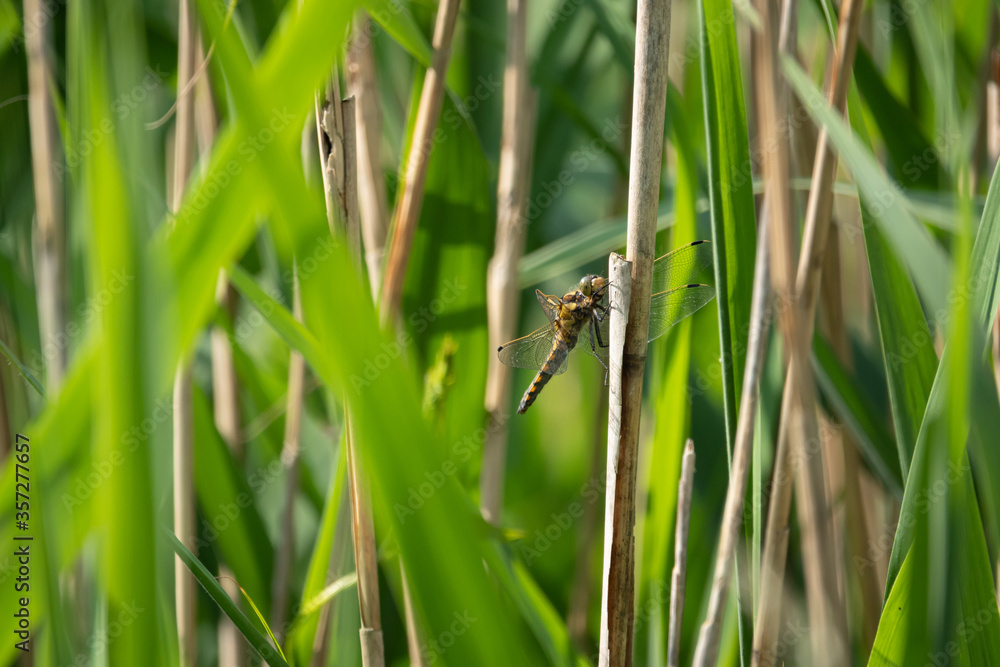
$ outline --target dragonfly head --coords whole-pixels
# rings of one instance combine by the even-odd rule
[[[596,296],[600,297],[607,286],[607,282],[603,277],[595,275],[589,275],[580,280],[579,290],[587,297]]]

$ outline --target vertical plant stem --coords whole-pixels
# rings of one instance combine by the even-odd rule
[[[174,533],[189,550],[196,551],[195,503],[193,449],[194,436],[191,370],[183,360],[176,373],[173,400],[173,455]],[[173,211],[179,210],[187,181],[194,163],[194,96],[184,91],[194,72],[197,42],[195,25],[188,0],[179,0],[178,83],[177,119],[174,136],[173,167],[171,202]],[[186,667],[195,665],[197,656],[197,596],[197,588],[195,578],[179,557],[175,556],[175,596],[180,664]]]
[[[420,215],[430,154],[433,148],[433,135],[437,126],[443,101],[446,71],[450,57],[452,40],[456,24],[460,0],[440,0],[432,42],[434,51],[431,64],[426,73],[417,112],[412,141],[403,175],[404,189],[395,213],[392,237],[382,290],[382,322],[388,322],[396,315],[399,308],[409,256]]]
[[[302,355],[294,350],[290,354],[286,400],[286,415],[281,460],[287,471],[284,502],[282,512],[281,531],[275,564],[275,572],[272,588],[272,628],[280,641],[283,635],[289,595],[288,590],[291,578],[291,572],[295,557],[294,548],[294,507],[299,485],[299,444],[304,393],[305,365]],[[293,315],[297,321],[302,321],[302,308],[297,263],[293,263]]]
[[[663,146],[667,86],[671,0],[639,0],[637,7],[637,31],[628,207],[627,257],[631,264],[631,296],[621,364],[621,415],[616,459],[611,459],[613,448],[609,445],[609,477],[613,467],[617,472],[615,482],[606,492],[613,503],[604,531],[612,538],[606,545],[604,569],[607,582],[606,596],[602,601],[602,618],[600,663],[602,667],[631,665],[635,583],[634,554],[635,489],[643,379],[648,340],[649,312]]]
[[[868,554],[868,531],[862,496],[861,467],[856,443],[847,428],[840,428],[841,448],[843,452],[845,521],[848,540],[848,562],[863,562]],[[841,286],[839,241],[837,228],[831,228],[829,232],[828,249],[822,285],[823,302],[827,325],[825,333],[845,368],[850,372],[854,369],[854,362],[844,318]],[[875,575],[875,567],[856,568],[861,599],[861,614],[860,625],[863,654],[867,655],[870,651],[876,635],[880,616],[881,602],[880,588]]]
[[[675,555],[671,581],[670,614],[669,613],[667,663],[668,667],[679,667],[679,661],[685,587],[690,512],[692,497],[693,478],[695,470],[695,454],[693,441],[688,438],[682,457],[681,475],[678,488],[677,505],[677,516],[675,526]]]
[[[519,295],[518,268],[524,249],[527,221],[523,214],[530,182],[533,129],[533,101],[529,86],[525,44],[526,34],[527,0],[507,0],[507,46],[504,78],[503,121],[497,197],[497,221],[494,253],[487,271],[489,340],[491,351],[515,336]],[[513,370],[499,362],[497,354],[490,354],[485,403],[490,423],[484,445],[480,484],[482,513],[485,519],[499,526],[502,505],[508,430],[506,424],[510,411],[503,409],[509,398]]]
[[[424,653],[422,649],[419,627],[416,622],[416,616],[408,581],[405,565],[400,559],[400,571],[401,583],[407,639],[407,644],[411,667],[424,667]]]
[[[705,619],[700,630],[692,664],[696,667],[712,667],[716,662],[730,577],[733,571],[733,560],[743,513],[743,505],[759,395],[759,384],[763,366],[768,330],[770,322],[768,304],[769,262],[768,258],[771,231],[769,219],[764,215],[761,219],[755,262],[748,341],[733,456],[733,463],[721,526],[713,583]],[[769,198],[761,210],[765,212],[770,211]]]
[[[330,92],[323,110],[317,109],[318,133],[324,183],[327,194],[327,212],[333,233],[344,236],[360,271],[360,246],[357,187],[356,119],[355,100],[340,100],[339,82],[336,72],[331,78]],[[361,625],[359,631],[363,666],[368,667],[383,667],[384,653],[379,598],[377,549],[371,503],[371,494],[363,466],[358,455],[356,439],[351,420],[351,405],[345,405],[345,424],[352,534],[357,574]]]
[[[818,142],[797,279],[792,279],[794,248],[792,221],[788,189],[787,138],[773,125],[784,119],[783,96],[779,89],[774,44],[768,30],[773,9],[767,1],[759,3],[765,31],[757,35],[760,57],[757,63],[759,78],[759,122],[762,142],[776,149],[764,155],[765,191],[774,205],[774,229],[775,292],[788,307],[783,309],[780,326],[791,354],[784,392],[775,478],[781,495],[774,498],[769,516],[764,576],[755,644],[754,659],[769,665],[774,658],[773,645],[777,631],[778,607],[788,538],[777,534],[787,523],[789,472],[796,472],[804,555],[804,563],[814,664],[837,664],[847,653],[846,621],[837,587],[829,508],[824,488],[823,456],[810,455],[809,448],[819,445],[815,411],[815,395],[809,365],[814,310],[829,227],[836,159],[828,147],[827,132],[821,131]],[[861,5],[855,0],[844,0],[829,94],[831,104],[843,113],[857,39]],[[802,467],[795,465],[796,456],[801,459]]]
[[[57,170],[60,142],[51,90],[53,68],[49,54],[55,52],[50,43],[52,22],[46,13],[51,9],[38,0],[24,0],[24,25],[35,27],[24,31],[28,72],[28,102],[32,171],[36,204],[34,230],[36,293],[42,349],[55,348],[54,356],[46,361],[47,392],[54,396],[58,391],[66,368],[67,350],[60,338],[65,325],[66,283],[64,253],[65,240],[64,199],[61,179]]]
[[[623,401],[622,382],[623,353],[631,299],[631,263],[616,253],[612,253],[609,260],[609,301],[611,309],[609,339],[609,392],[604,545],[603,556],[601,617],[599,642],[599,666],[605,667],[609,664],[611,643],[609,619],[610,611],[611,580],[610,576],[612,554],[618,554],[614,544],[615,536],[612,529],[616,519],[617,506],[615,491],[618,481],[622,405]]]
[[[372,21],[362,9],[358,15],[347,58],[348,92],[354,97],[356,106],[358,186],[360,217],[366,263],[371,286],[373,299],[377,299],[382,283],[383,258],[388,226],[388,207],[385,183],[382,172],[380,154],[382,131],[382,122],[372,40]]]

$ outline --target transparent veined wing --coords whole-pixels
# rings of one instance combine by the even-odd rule
[[[689,316],[709,302],[715,295],[715,290],[712,286],[700,284],[691,284],[678,287],[669,291],[653,294],[651,299],[648,341],[652,342],[668,331],[675,324]]]
[[[550,324],[538,329],[530,334],[507,343],[498,349],[498,358],[504,364],[511,367],[540,370],[548,358],[552,350],[554,335],[554,326]],[[566,369],[567,365],[565,359],[555,374],[562,374]]]
[[[651,290],[653,296],[687,285],[711,281],[712,277],[713,257],[712,244],[708,241],[697,241],[682,246],[656,259],[654,263]]]
[[[561,302],[561,301],[556,295],[546,295],[540,290],[536,289],[536,296],[550,323],[553,323],[558,317],[558,308]]]

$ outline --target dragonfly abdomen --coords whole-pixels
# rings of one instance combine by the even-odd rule
[[[518,408],[518,414],[523,414],[533,403],[536,399],[538,394],[564,362],[570,350],[575,346],[576,336],[570,335],[561,328],[557,328],[552,349],[544,364],[523,396]]]

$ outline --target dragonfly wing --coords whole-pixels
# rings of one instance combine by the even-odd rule
[[[550,323],[553,323],[558,317],[558,308],[562,301],[556,295],[547,295],[536,289],[536,296]]]
[[[654,263],[651,293],[655,296],[660,293],[667,292],[686,285],[707,281],[712,282],[713,253],[712,244],[708,241],[697,241],[683,246],[656,259]]]
[[[552,350],[554,334],[554,328],[551,324],[540,328],[524,337],[511,341],[498,349],[498,358],[504,364],[510,367],[540,370],[548,358]],[[566,369],[565,359],[555,374],[562,374]]]
[[[709,302],[715,295],[715,288],[708,285],[691,284],[678,287],[669,291],[654,294],[651,299],[648,341],[652,341],[660,337],[675,324],[689,316]]]

